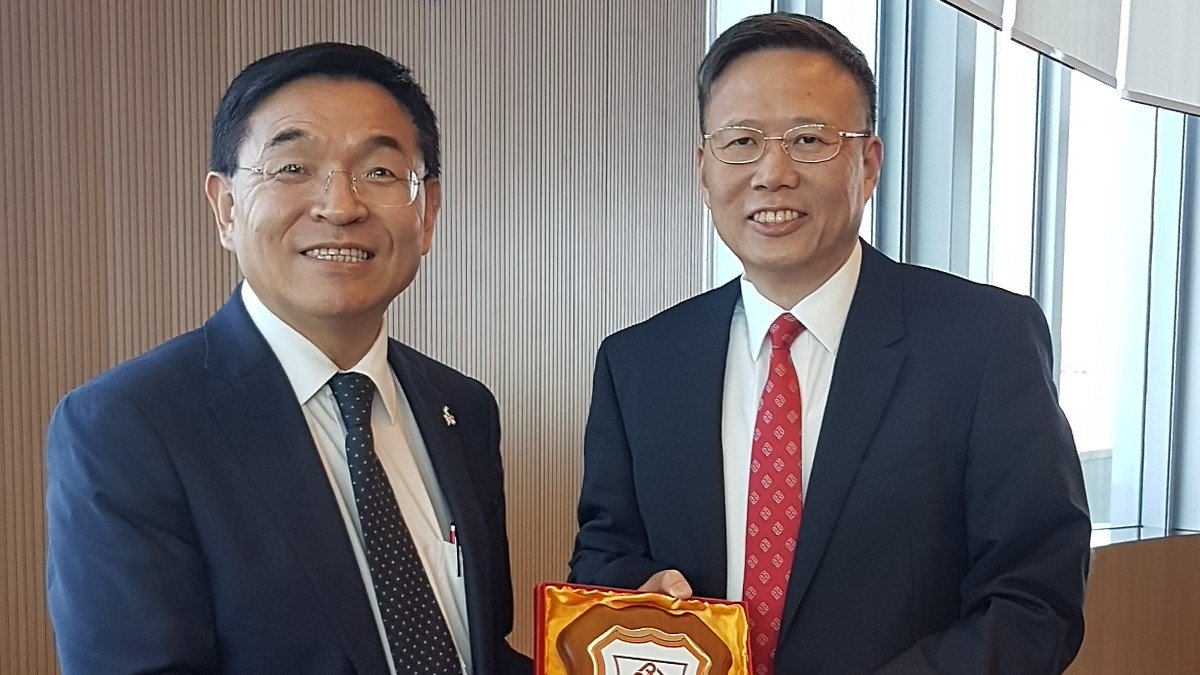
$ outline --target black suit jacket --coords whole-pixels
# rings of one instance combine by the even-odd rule
[[[252,323],[237,292],[206,324],[108,372],[64,397],[51,422],[48,440],[48,598],[64,673],[196,672],[201,673],[387,673],[385,654],[348,534],[306,422],[280,363]],[[387,355],[404,388],[455,522],[462,548],[474,674],[529,672],[529,663],[504,642],[511,628],[511,594],[497,408],[485,386],[392,340]],[[458,424],[449,428],[442,417],[442,406],[450,406]]]
[[[1032,300],[924,268],[897,264],[864,244],[861,273],[837,355],[785,603],[777,660],[777,673],[1044,673],[1062,671],[1077,652],[1082,636],[1082,603],[1089,556],[1090,525],[1079,461],[1052,382],[1050,339],[1043,315]],[[721,435],[722,394],[731,316],[740,292],[736,280],[607,338],[599,350],[585,442],[585,467],[571,580],[633,589],[661,569],[679,568],[700,596],[725,597],[726,576],[726,557]]]

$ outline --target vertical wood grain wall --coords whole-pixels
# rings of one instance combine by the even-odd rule
[[[1093,558],[1085,607],[1085,636],[1077,658],[1067,671],[1067,675],[1188,675],[1200,672],[1200,587],[1200,535],[1188,535],[1116,544],[1097,549]]]
[[[211,115],[227,83],[250,59],[320,39],[369,44],[413,67],[430,96],[443,128],[446,202],[432,251],[415,283],[388,314],[392,335],[483,381],[495,391],[502,409],[516,606],[515,644],[530,651],[532,586],[539,580],[564,578],[575,526],[573,510],[581,471],[580,448],[595,349],[603,336],[701,290],[704,279],[704,218],[694,185],[692,151],[697,133],[692,78],[703,48],[704,0],[582,2],[433,0],[3,0],[0,4],[0,194],[4,235],[0,327],[0,604],[0,673],[53,673],[53,642],[44,604],[44,433],[53,405],[66,391],[107,368],[201,322],[222,303],[238,277],[232,258],[218,245],[202,192]]]

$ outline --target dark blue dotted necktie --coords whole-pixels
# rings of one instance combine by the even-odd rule
[[[331,378],[330,384],[346,428],[346,449],[351,480],[366,550],[366,556],[396,671],[399,675],[414,674],[461,674],[457,651],[410,533],[405,524],[389,481],[375,452],[371,422],[371,410],[375,389],[369,377],[359,373],[342,373]]]

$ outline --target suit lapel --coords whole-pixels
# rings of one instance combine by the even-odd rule
[[[740,282],[736,279],[697,299],[700,303],[692,306],[692,312],[671,324],[676,333],[664,346],[661,373],[654,379],[672,384],[672,390],[664,392],[657,447],[670,450],[661,474],[677,476],[660,488],[677,490],[677,500],[670,500],[672,513],[687,513],[690,552],[689,579],[699,594],[715,597],[726,597],[727,565],[722,428],[722,409],[731,317],[740,295]]]
[[[458,424],[447,422],[455,415],[486,413],[479,410],[458,410],[448,396],[438,388],[425,369],[396,342],[389,341],[389,362],[401,383],[408,403],[415,419],[441,491],[445,498],[463,552],[463,567],[473,668],[477,672],[491,672],[492,667],[486,659],[492,658],[495,647],[486,640],[494,634],[491,595],[487,588],[492,575],[486,554],[465,555],[465,552],[486,552],[490,545],[485,516],[472,487],[473,483]]]
[[[447,420],[465,411],[456,410],[450,398],[437,388],[424,369],[394,341],[389,341],[388,359],[400,382],[426,448],[440,487],[458,527],[466,525],[458,521],[475,501],[457,423],[451,425]]]
[[[383,648],[343,520],[302,411],[280,363],[253,324],[241,301],[239,288],[225,306],[204,326],[207,344],[206,368],[229,383],[228,389],[209,403],[217,421],[225,430],[239,460],[243,463],[263,502],[291,544],[294,555],[308,575],[329,616],[329,622],[359,672],[381,672],[387,667]]]
[[[781,640],[791,624],[818,567],[862,458],[885,411],[904,359],[903,355],[894,345],[903,336],[903,312],[900,285],[890,267],[895,264],[864,243],[860,277],[838,351],[805,503],[801,528],[786,597],[780,635]]]

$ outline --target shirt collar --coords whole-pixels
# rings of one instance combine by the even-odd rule
[[[298,401],[303,407],[340,369],[316,345],[277,316],[261,301],[248,282],[242,282],[242,300],[251,319],[265,339],[281,364]],[[388,415],[394,424],[398,419],[398,395],[391,368],[387,360],[387,329],[381,324],[380,331],[371,347],[361,360],[347,371],[365,374],[373,380]]]
[[[751,359],[757,361],[762,351],[771,324],[784,312],[789,312],[798,319],[823,348],[831,354],[836,354],[859,277],[862,256],[861,241],[856,241],[853,250],[844,264],[821,286],[789,309],[782,308],[762,295],[754,285],[743,275],[740,280],[741,290],[741,300],[746,318],[747,336]]]

